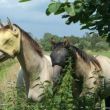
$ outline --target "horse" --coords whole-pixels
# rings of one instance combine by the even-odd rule
[[[74,80],[73,81],[73,97],[78,100],[79,99],[85,99],[86,102],[87,101],[89,100],[86,100],[86,97],[89,96],[90,100],[94,102],[89,103],[93,105],[93,103],[96,105],[96,108],[93,108],[98,110],[102,109],[97,107],[100,107],[98,103],[100,101],[101,103],[102,99],[109,97],[107,96],[110,96],[110,69],[109,71],[110,65],[110,59],[107,57],[99,55],[97,56],[92,56],[87,54],[87,53],[73,45],[65,38],[63,42],[54,42],[56,41],[52,39],[51,41],[52,45],[52,51],[50,55],[52,61],[52,65],[55,73],[52,74],[58,74],[55,76],[59,76],[59,75],[66,64],[66,61],[71,55],[73,72],[72,75]],[[84,102],[82,106],[81,103],[83,102],[79,101],[80,102],[82,102],[76,107],[78,107],[78,110],[82,110],[86,109],[86,105]],[[95,99],[93,101],[93,97],[94,95]],[[83,108],[80,107],[83,106]]]
[[[21,67],[20,70],[19,75],[18,73],[17,86],[19,87],[23,86],[23,81],[25,84],[27,100],[28,99],[32,101],[41,101],[42,97],[43,98],[44,88],[41,87],[41,84],[45,84],[43,85],[45,86],[49,84],[45,82],[48,81],[53,85],[53,70],[50,57],[47,56],[43,54],[42,50],[38,43],[34,40],[33,39],[27,32],[22,29],[16,24],[12,24],[10,20],[8,20],[8,24],[4,26],[2,24],[2,27],[0,29],[0,51],[2,54],[0,60],[1,61],[3,61],[5,59],[17,57],[17,58],[19,62]]]

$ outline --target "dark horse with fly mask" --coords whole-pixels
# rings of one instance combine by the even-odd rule
[[[99,110],[101,109],[101,105],[98,102],[107,97],[110,96],[110,69],[109,71],[110,65],[110,59],[104,56],[98,56],[94,57],[87,54],[85,52],[78,48],[70,44],[66,38],[64,41],[65,42],[59,42],[57,43],[52,39],[53,50],[52,51],[51,55],[50,55],[52,60],[52,64],[54,69],[54,74],[58,74],[54,76],[59,76],[59,73],[60,75],[62,69],[66,63],[65,63],[68,57],[71,56],[72,58],[74,73],[72,73],[73,78],[74,76],[73,87],[73,97],[76,99],[83,99],[86,101],[87,98],[85,97],[89,97],[89,101],[91,101],[91,103],[88,103],[95,107],[97,107],[93,109]],[[82,106],[81,103],[78,105],[78,110],[81,110],[81,108],[83,106],[82,110],[83,109],[84,110],[85,106],[86,108],[86,102],[85,104],[84,102]],[[108,97],[106,101],[109,106]],[[53,79],[57,79],[55,80],[59,79],[57,77]]]

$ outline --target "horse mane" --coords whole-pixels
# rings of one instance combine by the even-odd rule
[[[90,64],[91,61],[94,65],[96,65],[100,68],[101,68],[100,64],[97,59],[93,56],[87,54],[87,53],[80,49],[74,46],[72,46],[72,51],[74,55],[76,58],[77,60],[77,55],[75,54],[79,53],[78,54],[86,63]]]
[[[35,51],[42,57],[43,57],[43,53],[41,48],[37,42],[30,36],[30,34],[25,31],[18,26],[19,25],[13,24],[14,25],[19,28],[24,35],[28,40],[32,46]]]

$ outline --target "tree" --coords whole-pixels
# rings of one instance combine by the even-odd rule
[[[59,1],[53,0],[52,0],[48,7],[46,11],[46,14],[49,15],[52,13],[55,15],[61,14],[64,13],[62,17],[62,18],[66,18],[67,19],[66,24],[71,24],[73,21],[73,23],[80,22],[80,23],[82,26],[81,30],[82,29],[84,29],[97,30],[101,36],[103,34],[108,34],[110,30],[110,0],[73,0],[73,2],[68,2],[68,0],[63,1],[65,2],[61,2],[58,0]]]
[[[64,0],[64,2],[60,2],[60,0],[51,0],[50,5],[49,3],[48,7],[46,11],[46,14],[49,15],[53,13],[55,15],[62,14],[63,12],[63,14],[62,18],[66,18],[67,20],[66,19],[66,24],[71,24],[73,21],[73,23],[80,22],[81,26],[81,29],[85,29],[96,30],[98,31],[100,35],[107,34],[110,36],[109,31],[110,33],[110,0],[73,0],[73,2],[69,2],[68,0]],[[18,0],[21,2],[32,1],[30,0]]]
[[[95,48],[97,51],[100,50],[109,50],[109,44],[103,41],[101,41],[95,44]]]
[[[43,49],[46,51],[50,51],[51,49],[51,43],[48,42],[50,42],[50,38],[54,36],[50,33],[45,33],[43,37],[43,38],[40,39],[40,44],[41,44]]]
[[[45,33],[43,37],[43,38],[40,39],[40,44],[41,44],[43,49],[46,51],[50,51],[52,46],[51,47],[51,43],[49,43],[51,39],[52,38],[53,38],[57,41],[60,41],[62,39],[56,35],[52,35],[51,33]]]
[[[19,0],[19,2],[25,2],[30,1],[32,0]]]

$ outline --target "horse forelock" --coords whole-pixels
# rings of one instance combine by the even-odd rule
[[[87,53],[80,49],[74,46],[72,46],[72,51],[75,58],[78,59],[77,54],[88,64],[92,63],[93,64],[96,66],[96,65],[100,68],[101,68],[100,64],[97,59],[93,56],[87,54]]]
[[[0,30],[4,32],[6,29],[10,29],[10,26],[8,25],[6,25],[1,28],[0,29]]]
[[[28,34],[30,33],[28,33],[19,27],[18,25],[14,24],[14,25],[20,29],[21,33],[25,36],[32,46],[35,51],[42,57],[43,57],[43,53],[41,48],[37,42]]]

